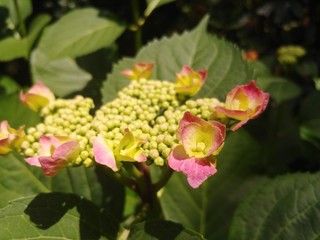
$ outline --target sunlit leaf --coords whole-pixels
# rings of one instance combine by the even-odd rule
[[[87,8],[85,9],[78,9],[66,14],[51,26],[47,28],[39,43],[39,49],[50,59],[55,59],[81,56],[97,50],[103,47],[105,47],[113,43],[121,34],[125,30],[124,26],[117,21],[108,16],[106,17],[101,14],[98,10],[91,8]]]
[[[31,66],[33,78],[34,81],[42,81],[46,85],[58,96],[65,96],[75,91],[78,91],[84,88],[88,82],[92,77],[90,74],[80,68],[76,63],[74,59],[70,58],[66,58],[55,60],[50,60],[46,54],[45,54],[38,49],[32,53],[31,60]]]
[[[112,72],[108,77],[106,82],[102,88],[103,102],[109,101],[115,97],[117,91],[130,82],[119,73],[123,70],[131,69],[130,64],[142,61],[154,63],[153,78],[162,80],[175,81],[175,73],[179,72],[184,65],[188,65],[197,70],[202,69],[208,70],[208,74],[206,83],[196,97],[217,97],[221,99],[225,98],[226,93],[237,85],[246,83],[253,79],[253,72],[246,62],[242,59],[241,52],[237,47],[230,43],[209,34],[206,30],[209,17],[205,17],[194,30],[190,32],[186,32],[181,35],[174,35],[169,38],[165,37],[159,40],[155,40],[144,47],[137,55],[135,59],[125,59],[119,62],[114,68]]]
[[[46,14],[40,14],[33,19],[28,30],[28,33],[27,38],[29,51],[31,49],[36,39],[38,38],[39,34],[44,27],[49,23],[51,19],[50,15]]]
[[[1,51],[0,57],[0,61],[8,61],[13,59],[22,57],[26,58],[28,54],[28,45],[26,39],[17,39],[13,37],[8,37],[1,40],[0,41],[0,53]]]

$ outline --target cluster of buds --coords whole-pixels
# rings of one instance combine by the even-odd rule
[[[196,188],[210,176],[216,173],[216,158],[223,146],[227,130],[235,131],[245,124],[249,120],[258,117],[265,109],[268,103],[269,95],[260,90],[252,80],[246,85],[240,85],[229,92],[224,103],[215,98],[200,98],[196,100],[189,98],[196,95],[203,85],[207,76],[207,72],[203,70],[194,71],[190,66],[184,66],[176,76],[175,82],[149,79],[152,75],[153,65],[148,63],[135,64],[133,70],[126,70],[122,73],[132,80],[129,85],[118,92],[117,98],[100,107],[92,116],[90,112],[94,105],[91,99],[78,96],[73,99],[56,99],[49,89],[39,82],[26,93],[20,93],[20,99],[24,104],[34,110],[40,111],[43,121],[36,126],[28,129],[25,137],[22,128],[16,131],[9,128],[7,123],[3,123],[5,131],[1,127],[0,150],[5,146],[12,146],[19,147],[22,154],[26,156],[26,162],[32,165],[41,167],[46,175],[53,176],[63,167],[81,165],[90,166],[94,163],[100,164],[115,172],[119,172],[130,163],[149,165],[154,164],[161,167],[166,167],[175,171],[184,173],[191,187]],[[11,139],[11,145],[7,145],[6,139]],[[20,141],[14,136],[21,136]],[[8,153],[3,150],[0,154]]]
[[[277,50],[278,60],[281,64],[295,64],[297,63],[299,58],[303,57],[306,53],[305,49],[303,47],[296,45],[286,45],[288,46],[283,46],[281,47]]]
[[[27,133],[24,140],[21,144],[20,151],[26,157],[26,161],[31,165],[41,167],[46,175],[51,176],[55,175],[60,169],[66,166],[77,166],[79,165],[90,166],[94,163],[92,147],[92,138],[97,134],[92,128],[91,122],[93,118],[89,111],[94,107],[92,99],[78,96],[72,99],[58,99],[52,98],[53,94],[46,86],[38,82],[26,93],[20,93],[20,100],[27,106],[34,110],[39,111],[43,121],[35,126],[27,129]],[[37,89],[40,96],[36,96],[32,98],[27,96],[35,95],[34,89]],[[50,98],[44,99],[47,94]],[[32,106],[42,106],[37,108]],[[43,98],[45,101],[41,101]]]

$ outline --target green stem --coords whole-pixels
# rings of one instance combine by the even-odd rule
[[[134,31],[134,42],[135,52],[139,52],[138,51],[142,46],[142,35],[141,26],[143,25],[144,21],[141,21],[140,17],[139,6],[139,0],[132,0],[131,3],[132,16],[133,16],[134,27],[133,27],[130,29]]]
[[[148,189],[147,184],[143,175],[136,167],[133,163],[129,163],[127,164],[123,164],[123,166],[125,169],[129,174],[129,176],[133,177],[138,186],[138,190],[137,188],[136,191],[141,197],[143,201],[144,199],[148,193]]]
[[[164,187],[170,178],[172,176],[173,172],[171,168],[167,167],[167,169],[165,169],[164,173],[161,178],[158,182],[154,184],[153,191],[154,189],[155,194],[163,187]]]
[[[120,172],[115,172],[110,169],[106,167],[103,167],[105,173],[109,176],[113,178],[119,182],[123,185],[129,187],[131,189],[135,190],[135,183],[129,178],[123,174],[122,170],[118,171]]]
[[[14,0],[14,5],[18,21],[19,25],[19,32],[22,37],[26,36],[27,35],[26,28],[21,16],[17,0]]]

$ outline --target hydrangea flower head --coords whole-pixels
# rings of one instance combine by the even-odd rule
[[[26,93],[20,92],[20,101],[25,105],[31,109],[35,111],[38,111],[49,104],[55,100],[55,97],[51,90],[42,83],[38,82],[30,88]]]
[[[148,79],[151,77],[153,68],[153,64],[151,63],[138,63],[133,66],[133,69],[129,70],[126,70],[122,71],[122,74],[126,76],[132,80],[147,79]]]
[[[226,101],[224,107],[218,106],[215,108],[218,113],[222,113],[228,117],[241,121],[231,126],[231,130],[235,131],[245,124],[248,120],[253,119],[259,116],[265,109],[268,103],[269,99],[269,94],[264,92],[258,88],[254,80],[252,80],[246,85],[240,85],[236,87],[227,94]]]
[[[26,162],[31,165],[41,167],[45,175],[50,176],[54,176],[58,171],[64,167],[69,163],[73,162],[79,155],[80,151],[80,146],[78,142],[67,137],[61,136],[46,136],[44,135],[40,137],[40,148],[38,156],[26,158]]]
[[[0,155],[5,155],[9,153],[13,150],[19,147],[23,141],[25,136],[24,129],[22,125],[18,130],[11,128],[7,120],[0,122]]]
[[[206,121],[198,117],[193,115],[189,112],[186,112],[180,122],[176,137],[181,140],[181,144],[176,146],[170,154],[168,160],[169,165],[174,171],[182,172],[187,176],[187,180],[191,187],[196,188],[210,176],[217,172],[215,165],[216,160],[214,156],[218,154],[223,145],[226,132],[226,129],[224,125],[216,121]]]
[[[197,94],[205,82],[207,74],[207,71],[203,70],[194,71],[191,67],[187,66],[184,66],[181,71],[181,72],[176,75],[175,87],[175,91],[178,93],[185,95],[193,96]]]

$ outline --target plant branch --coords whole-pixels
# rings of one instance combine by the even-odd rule
[[[166,184],[170,178],[172,176],[173,172],[171,168],[167,167],[164,172],[164,173],[158,182],[154,184],[153,189],[155,193],[161,189]]]
[[[132,0],[131,3],[131,7],[133,19],[134,25],[128,28],[134,32],[134,42],[135,52],[137,52],[142,46],[142,34],[141,27],[143,24],[140,19],[139,6],[139,0]]]
[[[22,37],[25,37],[27,34],[25,25],[22,19],[22,17],[20,13],[20,11],[17,0],[14,0],[14,6],[16,13],[18,21],[19,27],[19,32]]]

